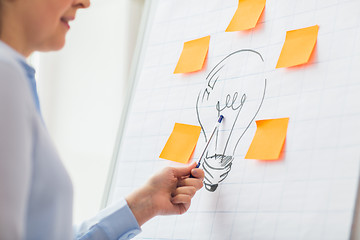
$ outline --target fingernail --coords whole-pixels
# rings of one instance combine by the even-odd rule
[[[193,174],[197,174],[198,170],[197,169],[193,169],[192,172]]]

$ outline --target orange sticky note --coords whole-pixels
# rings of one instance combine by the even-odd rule
[[[236,31],[247,30],[251,29],[255,27],[265,7],[266,1],[267,0],[239,0],[238,8],[237,9],[231,21],[226,30],[226,32],[231,32]]]
[[[286,34],[285,42],[282,49],[280,56],[277,63],[276,68],[290,67],[293,66],[304,64],[308,62],[315,46],[317,39],[319,27],[318,25],[309,27],[290,31],[289,30]]]
[[[200,134],[201,128],[200,126],[188,125],[187,124],[175,123],[174,128],[166,144],[160,155],[160,158],[182,163],[186,163],[189,161],[192,154],[194,150],[198,140]]]
[[[176,67],[174,73],[186,73],[198,71],[202,69],[208,52],[210,40],[210,35],[205,37],[186,42],[184,44],[182,52]]]
[[[280,154],[284,144],[286,136],[289,118],[282,118],[278,119],[260,120],[256,121],[257,129],[255,135],[248,151],[245,157],[245,159],[271,160],[279,159]]]

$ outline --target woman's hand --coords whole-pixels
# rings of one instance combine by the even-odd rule
[[[195,168],[196,162],[186,167],[178,168],[169,167],[162,170],[162,171],[150,178],[146,185],[133,193],[126,198],[129,206],[137,220],[140,226],[153,217],[157,215],[184,214],[189,209],[192,197],[193,197],[197,190],[201,189],[203,185],[204,173],[202,169]],[[190,172],[193,177],[195,178],[190,178]]]

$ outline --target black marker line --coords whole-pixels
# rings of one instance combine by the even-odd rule
[[[216,74],[226,65],[221,66],[214,74],[213,74],[208,82],[208,86],[213,90],[214,86],[215,88],[215,83],[216,83],[219,77],[215,80],[212,86],[210,86],[210,84],[214,76],[216,76]],[[205,78],[208,79],[208,78],[209,77]]]
[[[200,117],[198,105],[199,100],[201,92],[200,90],[197,100],[196,105],[196,112],[198,121],[201,127],[201,129],[203,133],[205,138],[205,142],[207,142],[207,137],[203,126],[201,122]]]
[[[206,78],[207,80],[208,78],[214,70],[219,65],[228,58],[233,55],[241,52],[251,52],[255,53],[260,57],[263,62],[264,62],[264,60],[261,54],[258,52],[254,50],[250,49],[241,49],[243,50],[239,50],[232,53],[228,55],[213,68]]]
[[[267,79],[265,79],[264,83],[265,83],[262,99],[260,104],[257,110],[257,111],[252,119],[240,137],[237,142],[234,148],[233,154],[234,156],[237,147],[239,143],[243,136],[246,132],[256,117],[260,110],[262,106],[265,96],[267,84]]]
[[[244,93],[243,96],[245,96],[245,98],[243,98],[241,99],[245,101],[239,106],[241,106],[238,111],[238,112],[234,121],[230,132],[228,138],[226,142],[225,147],[223,151],[223,156],[225,156],[225,153],[230,139],[236,124],[241,111],[243,108],[244,104],[246,100],[246,96]]]
[[[208,191],[213,192],[217,189],[218,185],[213,183],[208,179],[207,175],[212,178],[214,178],[211,170],[218,171],[226,171],[220,175],[220,180],[217,180],[219,183],[226,179],[232,168],[232,162],[235,158],[232,156],[225,156],[225,152],[227,148],[234,129],[239,117],[240,112],[241,112],[246,101],[246,93],[243,94],[239,106],[234,106],[240,93],[235,92],[231,100],[231,95],[227,94],[225,102],[225,105],[222,109],[218,100],[215,106],[219,116],[224,109],[230,108],[235,111],[238,110],[237,114],[229,135],[224,149],[223,154],[216,154],[216,150],[218,141],[219,131],[216,132],[215,152],[215,156],[208,157],[208,151],[206,152],[206,156],[202,164],[205,174],[204,183],[205,187]],[[264,61],[262,55],[258,52],[254,50],[248,49],[242,49],[229,54],[218,63],[209,73],[206,78],[208,81],[207,86],[204,90],[199,92],[196,103],[196,112],[198,121],[204,134],[205,142],[208,141],[203,124],[201,123],[200,116],[200,107],[199,109],[200,97],[201,99],[201,103],[203,103],[206,97],[207,102],[210,96],[215,88],[215,86],[220,77],[221,76],[217,76],[221,69],[223,69],[226,64],[219,67],[223,62],[231,56],[241,52],[249,52],[257,54],[261,59],[263,63]],[[265,79],[264,84],[264,90],[262,98],[259,106],[254,116],[243,132],[240,137],[236,142],[235,147],[233,151],[233,155],[234,155],[240,141],[249,128],[251,124],[254,120],[258,114],[263,104],[265,96],[267,84],[267,79]],[[220,164],[221,168],[213,167],[210,164],[212,159],[213,160],[217,161],[220,156],[221,159]],[[212,81],[216,75],[215,81]]]

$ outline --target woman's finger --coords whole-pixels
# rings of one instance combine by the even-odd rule
[[[195,178],[197,178],[203,180],[204,178],[204,171],[201,169],[197,168],[193,168],[191,171],[191,175]]]
[[[191,198],[192,200],[191,196],[190,196],[186,194],[179,194],[175,196],[172,199],[172,203],[175,204],[190,204],[191,202]]]
[[[173,172],[175,177],[179,178],[188,176],[193,168],[195,168],[196,164],[196,162],[193,163],[185,167],[173,168],[171,168]]]
[[[203,179],[191,178],[186,178],[181,180],[180,180],[178,184],[178,187],[190,186],[194,187],[198,190],[202,188],[203,186]]]
[[[176,195],[180,195],[183,194],[188,195],[192,198],[195,194],[197,190],[196,189],[195,187],[191,186],[186,186],[184,187],[178,187],[175,191],[173,195],[175,197]]]

